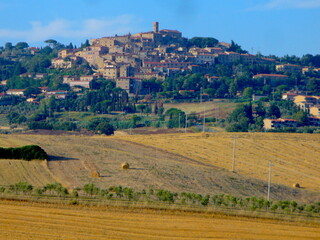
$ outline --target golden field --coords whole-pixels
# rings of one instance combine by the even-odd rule
[[[112,207],[103,208],[96,207],[62,206],[47,204],[38,204],[22,202],[16,202],[0,201],[0,239],[21,240],[35,240],[86,239],[84,240],[115,239],[132,240],[137,239],[141,240],[146,239],[150,240],[185,239],[195,240],[200,239],[253,239],[257,240],[262,239],[281,239],[286,240],[305,239],[314,240],[319,239],[320,233],[319,224],[312,223],[290,222],[242,217],[235,217],[202,213],[189,213],[173,211],[167,211],[143,209],[131,209]]]
[[[273,164],[272,171],[272,191],[271,198],[275,200],[293,199],[305,202],[320,201],[320,167],[318,158],[320,151],[320,135],[300,134],[251,133],[207,133],[183,134],[168,134],[117,136],[111,137],[95,136],[91,137],[85,136],[25,135],[0,135],[0,145],[6,147],[15,147],[30,144],[38,144],[48,153],[49,159],[47,163],[38,161],[0,160],[0,185],[6,185],[14,184],[20,181],[26,181],[35,186],[42,186],[48,183],[59,182],[69,189],[82,186],[91,182],[103,188],[120,185],[130,187],[135,189],[162,188],[177,192],[185,191],[206,194],[214,194],[225,193],[237,196],[249,196],[266,197],[268,174],[269,169],[268,165],[270,160]],[[234,143],[234,135],[236,135],[235,167],[236,173],[231,173]],[[128,171],[121,170],[121,165],[125,161],[131,165]],[[92,178],[90,173],[97,171],[101,174],[101,178]],[[291,186],[295,183],[299,183],[302,188],[298,189]]]
[[[320,179],[319,152],[320,135],[303,134],[238,133],[207,133],[183,134],[112,136],[114,137],[95,136],[13,135],[0,135],[0,147],[16,147],[31,144],[38,144],[49,154],[49,161],[0,160],[0,185],[11,185],[24,180],[35,186],[42,186],[48,183],[59,182],[70,189],[92,182],[101,187],[121,185],[137,189],[162,188],[178,192],[187,191],[206,194],[228,193],[237,196],[266,196],[266,182],[268,178],[268,166],[269,160],[273,162],[271,200],[286,199],[309,202],[320,201],[320,192],[319,185]],[[289,221],[246,217],[221,215],[208,212],[201,212],[131,208],[111,206],[89,207],[82,205],[73,206],[69,205],[0,200],[0,239],[51,239],[158,239],[281,239],[320,239],[320,226],[318,220],[312,218],[313,222],[301,222],[293,216],[285,217]],[[234,135],[236,135],[235,154],[236,158],[235,173],[231,172],[234,144]],[[126,161],[131,165],[129,170],[121,170],[121,163]],[[99,171],[101,178],[91,178],[92,171]],[[292,189],[292,183],[300,183],[302,189]]]
[[[242,175],[247,176],[266,181],[268,180],[269,165],[269,161],[273,163],[272,172],[272,182],[292,187],[294,183],[298,183],[305,189],[320,192],[320,162],[319,158],[320,154],[320,135],[276,133],[200,133],[196,134],[183,134],[136,136],[132,136],[122,137],[126,140],[141,144],[155,147],[193,159],[203,163],[225,169],[232,170],[233,150],[235,144],[235,171]],[[236,136],[236,142],[234,145],[234,136]]]
[[[193,112],[196,113],[203,114],[203,110],[205,113],[206,117],[209,117],[224,118],[236,108],[237,104],[224,99],[216,99],[212,101],[208,101],[200,103],[165,103],[164,106],[165,110],[167,110],[171,108],[177,108],[189,114]]]

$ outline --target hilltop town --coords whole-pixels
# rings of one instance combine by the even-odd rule
[[[163,121],[169,128],[191,126],[195,124],[212,122],[216,125],[224,127],[228,131],[248,131],[279,130],[288,131],[301,127],[313,128],[299,131],[316,131],[320,123],[320,55],[305,54],[301,59],[295,56],[264,56],[260,53],[250,54],[233,41],[231,43],[221,42],[212,37],[201,37],[185,38],[180,31],[164,29],[160,30],[158,22],[154,22],[152,31],[118,36],[118,35],[88,40],[78,48],[70,44],[66,46],[52,39],[44,41],[49,45],[43,48],[29,47],[27,43],[21,42],[13,46],[10,42],[0,48],[1,106],[9,124],[21,124],[33,128],[79,129],[75,122],[64,119],[63,128],[60,122],[51,119],[55,112],[92,112],[96,114],[109,114],[113,112],[149,114],[155,114],[156,118],[139,118],[141,124],[124,117],[126,124],[120,126],[116,118],[112,124],[114,129],[130,128],[138,126],[163,126]],[[233,108],[240,113],[245,112],[245,117],[240,114],[229,115],[226,126],[216,110],[200,113],[196,111],[186,122],[188,112],[178,109],[168,115],[163,107],[164,102],[205,102],[213,99],[224,99],[234,103]],[[22,115],[19,110],[13,114],[10,106],[20,106],[27,102],[33,109]],[[283,102],[289,100],[290,104]],[[243,102],[245,106],[238,103]]]
[[[99,76],[116,81],[118,87],[124,89],[130,94],[138,94],[142,86],[141,81],[154,78],[160,80],[173,76],[180,73],[199,73],[204,66],[211,66],[215,64],[232,65],[233,63],[240,62],[244,64],[253,64],[258,65],[273,64],[277,63],[276,59],[263,57],[246,53],[241,53],[230,51],[231,44],[223,42],[211,41],[211,46],[197,47],[188,45],[188,40],[182,36],[182,33],[176,30],[159,29],[159,23],[154,21],[153,31],[126,35],[122,36],[106,37],[95,39],[91,39],[89,46],[80,51],[77,49],[67,49],[59,51],[57,58],[52,59],[52,66],[57,69],[62,68],[70,68],[74,65],[84,60],[89,63],[95,72],[95,76],[78,78],[74,76],[65,77],[63,82],[72,86],[78,85],[89,88],[90,81]],[[286,72],[299,74],[311,71],[320,71],[319,68],[304,67],[292,64],[276,64],[276,72]],[[264,82],[275,86],[280,82],[284,82],[288,79],[288,75],[278,74],[258,74],[252,77],[255,79],[263,79]],[[217,76],[207,76],[209,81],[213,81]]]

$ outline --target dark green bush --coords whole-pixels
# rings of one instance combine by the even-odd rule
[[[47,159],[47,154],[40,146],[36,145],[28,145],[26,146],[25,146],[17,148],[4,148],[0,147],[0,159],[21,159],[29,161],[33,159],[38,159],[42,160]]]

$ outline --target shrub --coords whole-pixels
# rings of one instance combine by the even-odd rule
[[[0,146],[0,158],[5,159],[21,159],[29,161],[33,159],[38,159],[43,160],[48,158],[47,154],[40,146],[36,145],[29,145],[25,146],[16,148],[1,148]]]
[[[96,195],[98,195],[100,191],[100,188],[97,187],[92,183],[88,184],[85,184],[83,188],[84,192],[91,196]]]

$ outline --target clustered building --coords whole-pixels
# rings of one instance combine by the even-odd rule
[[[289,92],[282,94],[282,99],[285,100],[292,101],[302,110],[309,113],[311,115],[308,119],[308,125],[311,126],[320,126],[320,96],[314,96],[306,95],[296,92]],[[281,118],[277,119],[264,119],[264,128],[267,130],[272,129],[276,129],[286,127],[296,127],[301,126],[301,123],[293,119],[284,119]]]
[[[195,47],[187,48],[187,38],[182,37],[181,31],[167,29],[159,30],[159,22],[154,22],[152,31],[120,36],[116,35],[112,37],[104,37],[95,39],[91,39],[89,46],[81,50],[75,49],[68,49],[60,51],[58,57],[52,60],[52,66],[55,68],[70,68],[76,64],[84,60],[89,63],[94,70],[96,75],[100,75],[107,79],[111,79],[117,82],[117,86],[127,90],[129,94],[137,93],[141,87],[141,81],[153,78],[162,80],[176,73],[186,72],[196,72],[201,65],[212,65],[216,63],[227,64],[231,64],[237,61],[242,61],[243,63],[262,64],[268,64],[275,63],[275,59],[262,58],[255,55],[232,52],[227,51],[230,46],[228,43],[221,42],[214,47],[207,47],[203,48]],[[72,81],[63,81],[71,86],[81,86],[88,87],[88,84],[79,79]]]

